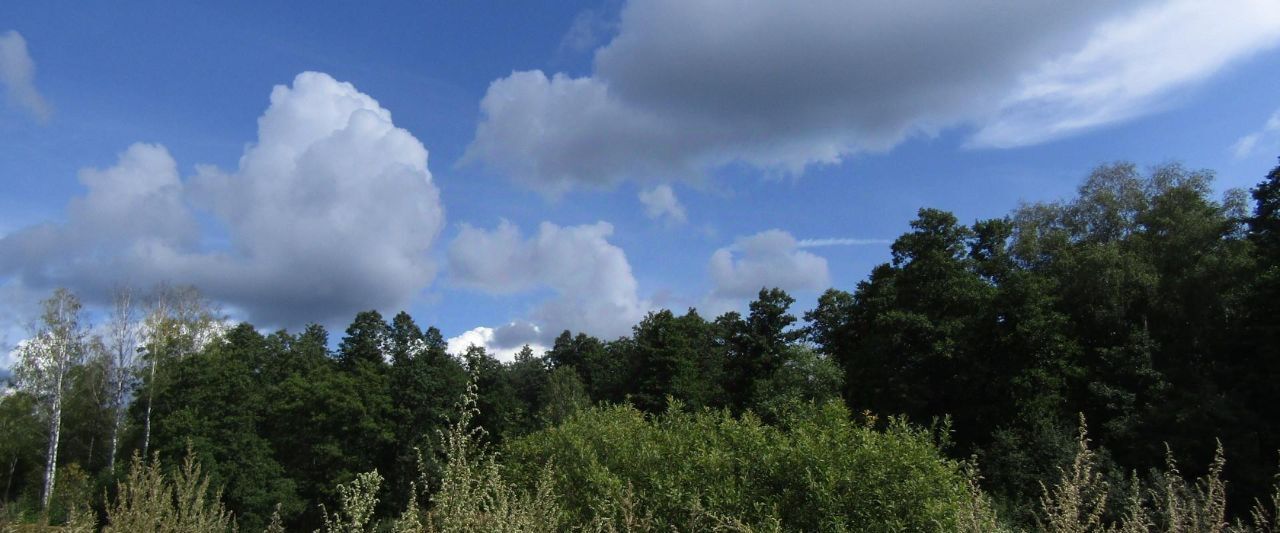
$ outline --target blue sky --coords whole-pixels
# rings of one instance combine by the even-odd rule
[[[1276,163],[1280,142],[1280,5],[1269,0],[1082,2],[813,2],[646,0],[528,3],[496,2],[52,2],[15,0],[0,8],[0,302],[0,340],[13,344],[53,286],[66,285],[98,305],[112,283],[197,283],[233,316],[271,329],[321,321],[338,333],[358,309],[406,310],[449,336],[508,352],[524,343],[543,344],[563,327],[616,337],[651,309],[696,307],[710,314],[741,308],[760,285],[780,285],[797,296],[801,312],[829,285],[850,290],[878,263],[921,206],[948,209],[965,221],[1004,215],[1020,203],[1064,199],[1096,165],[1124,159],[1144,167],[1170,162],[1217,171],[1219,189],[1253,186]]]

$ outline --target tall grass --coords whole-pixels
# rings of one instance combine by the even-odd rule
[[[1219,441],[1207,474],[1190,481],[1183,476],[1170,450],[1166,446],[1166,466],[1153,483],[1143,484],[1134,472],[1122,499],[1124,507],[1113,514],[1106,508],[1111,488],[1098,471],[1095,452],[1091,449],[1086,427],[1082,418],[1075,457],[1069,468],[1060,470],[1060,478],[1054,488],[1043,488],[1038,530],[1052,533],[1280,533],[1275,512],[1280,506],[1280,481],[1276,484],[1269,502],[1256,501],[1246,519],[1227,520],[1227,484],[1221,477],[1227,460]],[[1109,514],[1120,517],[1109,521],[1103,518]]]
[[[163,470],[158,456],[145,464],[137,453],[133,456],[128,476],[120,483],[116,501],[107,510],[107,520],[103,532],[131,533],[135,532],[178,533],[196,532],[205,533],[221,533],[238,531],[233,516],[222,503],[220,491],[210,491],[209,483],[193,453],[189,449],[181,467],[169,474]]]

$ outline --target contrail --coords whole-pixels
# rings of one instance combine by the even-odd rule
[[[798,248],[828,247],[826,246],[854,246],[891,244],[893,240],[883,239],[840,238],[823,238],[821,239],[802,239],[797,242]]]

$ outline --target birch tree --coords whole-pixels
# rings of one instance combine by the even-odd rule
[[[138,339],[137,309],[132,289],[122,285],[114,290],[110,319],[107,329],[107,347],[110,359],[109,373],[112,416],[108,470],[114,473],[121,429],[124,422],[130,389],[134,379]]]
[[[216,306],[193,286],[170,286],[161,284],[157,286],[154,290],[143,326],[145,330],[144,356],[146,361],[147,373],[142,452],[144,457],[149,454],[154,391],[161,376],[158,372],[161,366],[172,360],[180,360],[200,350],[218,338],[222,331],[222,318]]]
[[[82,306],[77,297],[65,288],[59,288],[43,303],[44,311],[40,322],[30,338],[22,342],[17,350],[18,357],[15,373],[20,387],[37,398],[39,409],[47,422],[47,443],[41,501],[42,509],[46,511],[54,488],[64,395],[69,386],[68,380],[71,370],[84,360],[87,330],[83,323]]]

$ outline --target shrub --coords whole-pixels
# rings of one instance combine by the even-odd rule
[[[508,445],[506,459],[517,479],[531,484],[547,463],[555,464],[554,483],[570,524],[616,523],[622,513],[649,526],[636,529],[672,530],[921,531],[956,531],[968,527],[992,527],[995,523],[988,503],[976,489],[964,465],[944,457],[930,432],[892,419],[884,430],[875,430],[873,421],[853,422],[848,410],[836,402],[791,409],[778,427],[765,424],[750,414],[738,419],[723,411],[682,412],[678,405],[652,418],[629,406],[595,408],[581,413],[563,424],[516,440]]]
[[[234,519],[221,502],[221,492],[209,490],[209,482],[192,454],[188,453],[179,469],[167,476],[162,469],[158,457],[145,464],[135,453],[127,478],[119,484],[117,501],[107,509],[107,525],[104,532],[204,533],[220,533],[236,530]]]

